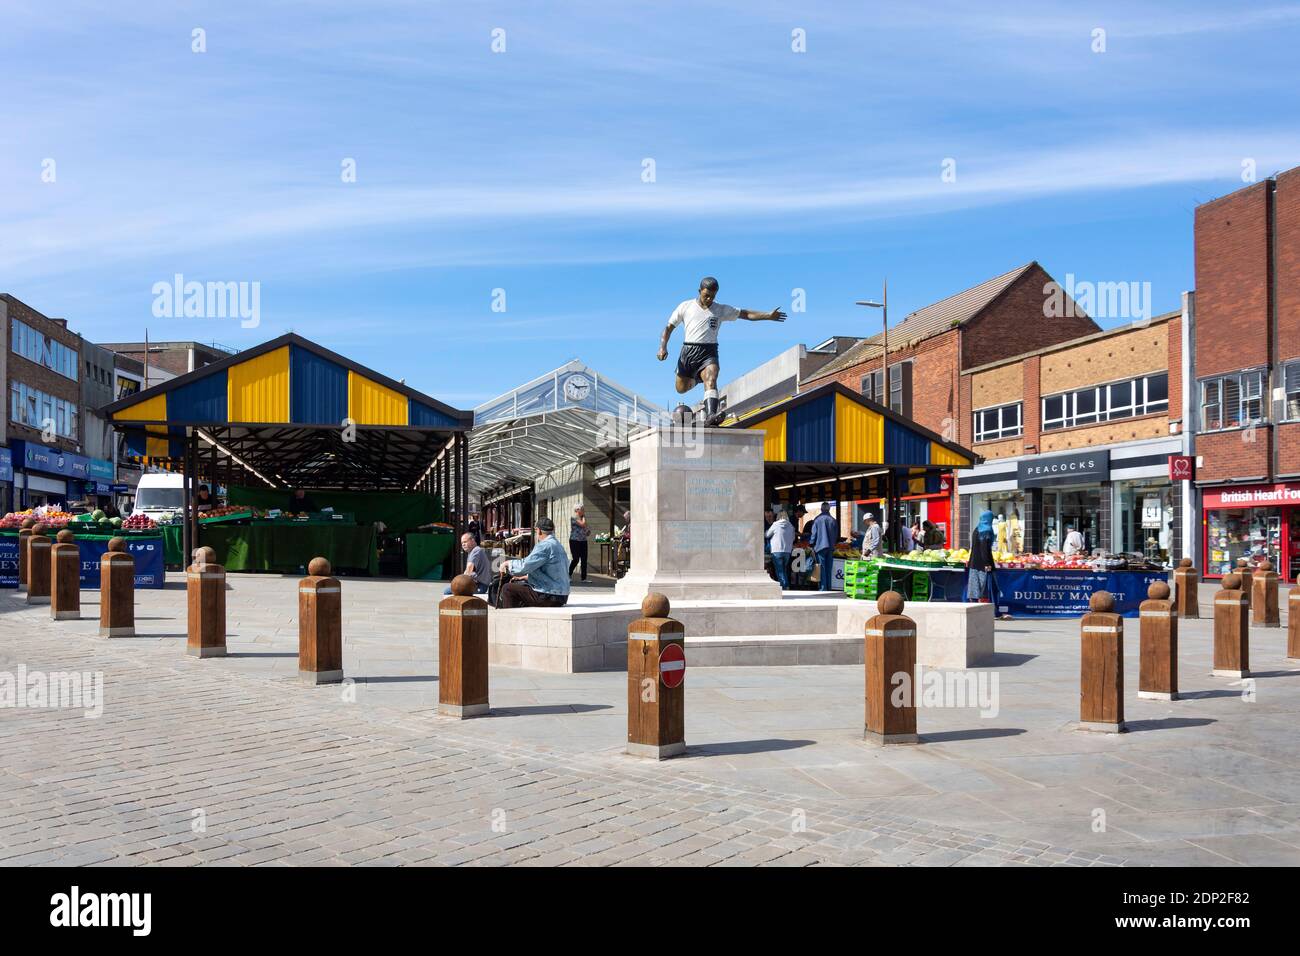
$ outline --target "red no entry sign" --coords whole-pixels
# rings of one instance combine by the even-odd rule
[[[682,644],[670,643],[664,647],[659,656],[659,671],[663,685],[668,688],[675,688],[681,685],[684,680],[686,665]]]

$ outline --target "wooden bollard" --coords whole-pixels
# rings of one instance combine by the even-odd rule
[[[50,598],[51,540],[44,535],[45,525],[38,522],[32,529],[32,536],[28,539],[27,596],[27,604],[49,604]]]
[[[1176,612],[1179,617],[1190,619],[1199,618],[1199,572],[1193,565],[1192,558],[1183,558],[1174,572],[1174,603]]]
[[[1090,597],[1090,611],[1081,618],[1081,684],[1079,729],[1112,733],[1125,733],[1123,701],[1123,618],[1114,611],[1114,597],[1102,589]]]
[[[1249,618],[1250,610],[1241,587],[1242,579],[1237,573],[1231,573],[1222,578],[1222,589],[1214,595],[1213,659],[1213,676],[1226,677],[1239,679],[1248,676]]]
[[[685,753],[684,726],[684,678],[685,674],[684,627],[681,622],[669,617],[670,605],[666,595],[652,592],[642,602],[642,617],[631,622],[628,631],[628,733],[626,753],[636,756],[666,759]]]
[[[1252,614],[1252,623],[1266,627],[1280,627],[1280,612],[1278,604],[1278,576],[1270,561],[1265,561],[1254,572],[1252,582],[1253,597],[1251,602]]]
[[[339,580],[330,576],[331,568],[327,558],[315,557],[307,564],[308,576],[300,581],[298,593],[299,617],[299,676],[302,681],[313,684],[340,683],[344,677],[342,657],[341,588]]]
[[[194,549],[194,563],[186,569],[187,583],[188,637],[186,651],[188,655],[202,658],[226,656],[225,572],[223,567],[215,563],[215,551],[207,546]]]
[[[918,742],[916,714],[916,622],[903,614],[904,600],[901,594],[887,590],[877,601],[878,613],[866,621],[864,638],[865,702],[864,739],[881,744],[913,744]],[[904,692],[901,701],[895,701],[895,691],[901,683]]]
[[[18,536],[19,549],[18,560],[18,578],[17,591],[23,593],[27,592],[27,570],[29,563],[29,555],[30,539],[32,535],[32,529],[36,522],[31,518],[26,518],[22,521]]]
[[[1178,620],[1169,597],[1171,591],[1167,583],[1156,581],[1148,587],[1148,599],[1140,604],[1140,664],[1138,698],[1178,700],[1177,674],[1178,662]]]
[[[488,603],[476,595],[476,583],[472,576],[461,574],[451,581],[452,594],[439,603],[439,714],[464,719],[489,714],[488,636]]]
[[[80,551],[72,531],[65,529],[58,532],[50,553],[51,595],[51,619],[56,620],[72,620],[81,618],[80,603]]]
[[[1253,600],[1253,566],[1244,558],[1239,558],[1235,572],[1241,579],[1241,587],[1245,600],[1247,608],[1251,608]]]
[[[127,551],[126,538],[114,537],[108,543],[108,550],[100,559],[100,616],[99,637],[131,637],[135,636],[134,617],[134,592],[135,560]]]
[[[1300,659],[1300,585],[1290,588],[1288,595],[1288,627],[1287,658],[1292,659]]]

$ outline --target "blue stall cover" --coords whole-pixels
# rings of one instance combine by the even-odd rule
[[[135,560],[136,569],[135,584],[137,588],[162,589],[165,581],[162,536],[152,537],[128,538],[127,551]],[[82,589],[98,589],[100,584],[99,560],[107,550],[107,541],[82,539],[76,542],[80,551],[81,565],[80,581]],[[17,588],[18,536],[4,534],[0,539],[0,588]]]

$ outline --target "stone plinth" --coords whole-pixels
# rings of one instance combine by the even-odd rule
[[[672,601],[723,599],[780,599],[780,587],[763,568],[763,432],[750,430],[664,427],[641,432],[631,438],[631,569],[615,588],[619,599],[637,603],[650,591],[662,593]]]

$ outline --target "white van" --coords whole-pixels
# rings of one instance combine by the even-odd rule
[[[143,474],[136,489],[135,501],[132,514],[145,513],[154,521],[169,520],[175,514],[182,512],[184,502],[183,475],[170,473]]]

